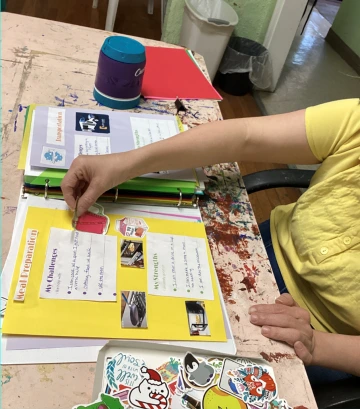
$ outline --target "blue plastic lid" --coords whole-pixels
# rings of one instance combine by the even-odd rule
[[[104,54],[108,57],[117,61],[128,63],[142,63],[145,59],[145,47],[139,42],[133,39],[127,37],[121,36],[111,36],[106,39],[101,49]]]

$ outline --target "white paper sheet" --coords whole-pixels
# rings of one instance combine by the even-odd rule
[[[130,119],[133,135],[135,146],[135,148],[139,148],[155,142],[157,142],[166,139],[175,135],[178,133],[176,128],[174,122],[169,120],[151,119],[140,118],[134,117],[130,117]]]
[[[74,300],[109,301],[116,301],[116,280],[117,258],[117,237],[53,228],[51,228],[46,255],[40,292],[40,298]]]
[[[184,236],[153,233],[147,233],[148,293],[153,295],[192,298],[202,300],[214,300],[206,243],[205,239]]]
[[[74,153],[74,158],[80,155],[102,155],[111,153],[111,145],[109,137],[101,136],[97,136],[81,135],[75,134]]]

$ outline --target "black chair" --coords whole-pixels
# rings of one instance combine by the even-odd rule
[[[249,194],[257,192],[262,190],[274,188],[287,187],[308,188],[312,177],[316,171],[309,170],[289,169],[276,169],[272,170],[266,170],[243,176],[244,185]],[[329,383],[323,385],[313,386],[313,390],[319,409],[360,409],[360,377],[354,377],[352,378]]]

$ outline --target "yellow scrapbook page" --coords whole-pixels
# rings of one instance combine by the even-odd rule
[[[226,341],[226,337],[221,306],[212,259],[203,224],[147,218],[131,217],[111,214],[107,216],[90,212],[75,231],[72,226],[72,212],[60,210],[29,207],[22,235],[2,331],[7,334],[44,336],[114,338],[129,339],[207,341]],[[90,226],[90,230],[82,230],[81,226]],[[99,227],[108,233],[100,234]]]

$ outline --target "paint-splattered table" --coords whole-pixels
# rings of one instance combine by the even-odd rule
[[[19,192],[22,182],[22,172],[16,170],[23,130],[25,107],[31,103],[95,108],[97,104],[92,95],[98,52],[108,33],[92,29],[37,19],[2,12],[2,116],[3,120],[2,137],[2,206],[3,214],[2,237],[2,262],[6,258],[10,245]],[[273,302],[277,294],[276,286],[247,194],[243,187],[238,168],[235,164],[223,164],[206,169],[210,180],[209,193],[211,198],[202,211],[215,263],[240,356],[263,357],[273,365],[279,386],[279,394],[294,406],[315,408],[316,404],[303,367],[291,348],[276,342],[270,341],[261,336],[260,330],[249,323],[247,310],[254,303]],[[2,408],[48,409],[55,408],[68,409],[77,404],[90,402],[94,376],[94,364],[4,366],[2,373]],[[185,101],[188,111],[182,115],[182,121],[191,127],[207,122],[222,119],[218,103],[211,101]],[[138,111],[153,113],[176,113],[173,102],[160,101],[142,101]],[[168,46],[163,43],[139,39],[146,45]],[[203,59],[198,57],[199,65],[204,67]]]

